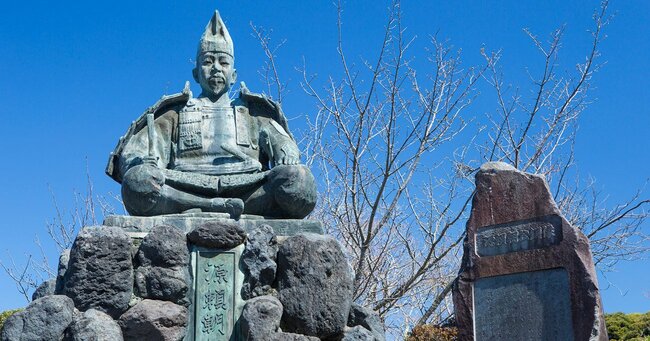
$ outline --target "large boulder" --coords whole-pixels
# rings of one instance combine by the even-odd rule
[[[187,266],[189,259],[189,254],[185,235],[177,228],[165,225],[160,225],[153,228],[142,241],[136,256],[139,266],[149,266],[147,265],[166,267],[183,266]]]
[[[63,289],[65,278],[65,273],[67,272],[70,256],[70,249],[65,249],[60,255],[57,270],[56,284],[55,291],[56,294],[63,294]]]
[[[347,323],[349,327],[361,326],[372,333],[375,341],[385,341],[385,332],[383,324],[378,314],[374,311],[355,303],[352,303]]]
[[[125,340],[154,341],[178,341],[183,339],[185,335],[187,326],[188,312],[187,308],[170,302],[144,299],[121,316],[118,323],[122,329]]]
[[[135,278],[135,285],[138,296],[145,298],[169,301],[185,306],[189,306],[189,300],[187,296],[188,290],[189,273],[187,269],[183,267],[178,267],[170,268],[151,266],[144,266],[136,269]]]
[[[106,314],[100,311],[94,309],[90,309],[82,314],[79,314],[75,316],[72,323],[66,331],[64,341],[85,341],[89,340],[102,341],[123,341],[122,331],[116,321]]]
[[[588,239],[578,228],[572,226],[563,216],[543,175],[525,173],[503,162],[490,162],[482,165],[475,176],[475,189],[469,218],[467,222],[460,270],[452,288],[456,323],[460,339],[556,340],[572,338],[578,340],[607,340],[596,274]]]
[[[244,307],[241,315],[240,322],[242,333],[248,341],[265,341],[269,335],[275,333],[279,328],[283,310],[282,305],[278,299],[272,296],[259,296],[248,301]]]
[[[262,225],[249,233],[245,248],[241,257],[241,262],[246,275],[242,290],[242,298],[249,299],[258,296],[266,295],[272,291],[270,286],[274,283],[277,266],[276,262],[278,249],[278,243],[272,227],[268,225]]]
[[[0,340],[5,341],[20,340],[23,330],[23,318],[22,311],[13,314],[6,319],[0,331]]]
[[[153,228],[144,239],[136,255],[138,266],[135,272],[135,282],[136,292],[140,297],[168,301],[187,306],[190,302],[187,297],[189,280],[190,275],[188,270],[189,256],[185,235],[177,228],[162,225]]]
[[[73,320],[74,304],[70,298],[60,295],[49,295],[31,302],[26,309],[14,314],[7,319],[0,334],[0,340],[5,341],[40,341],[59,340],[63,338],[64,332]]]
[[[342,335],[346,325],[352,301],[353,285],[353,275],[350,267],[339,243],[331,236],[312,234],[300,234],[288,238],[281,244],[278,252],[276,280],[279,298],[284,308],[281,324],[282,330],[285,331],[328,339]]]
[[[53,278],[46,281],[45,281],[40,285],[36,289],[32,295],[32,301],[33,301],[46,296],[55,294],[56,284],[56,280],[57,279]]]
[[[93,308],[105,312],[115,318],[119,316],[129,308],[128,304],[132,294],[133,286],[133,268],[130,249],[131,245],[131,239],[121,228],[102,226],[96,227],[85,227],[79,233],[70,252],[69,264],[64,278],[63,293],[74,300],[75,306],[82,311]]]
[[[241,331],[247,341],[321,341],[318,337],[283,332],[279,327],[283,308],[279,300],[273,296],[268,295],[266,296],[258,296],[248,301],[244,307],[240,320]]]
[[[197,227],[187,234],[187,238],[195,245],[209,248],[226,249],[231,249],[243,243],[246,238],[246,233],[238,223],[231,221],[217,220],[208,222]]]

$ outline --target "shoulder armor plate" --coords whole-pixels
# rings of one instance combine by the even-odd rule
[[[252,116],[261,116],[268,117],[275,121],[288,135],[291,139],[295,141],[295,139],[288,126],[288,122],[284,113],[279,103],[262,94],[253,93],[249,91],[244,82],[241,82],[239,98],[235,102],[235,106],[242,105],[246,105],[249,107],[249,111]]]
[[[165,113],[168,108],[179,105],[184,105],[192,98],[192,94],[189,88],[189,82],[186,82],[185,87],[182,92],[170,95],[163,95],[154,105],[150,107],[134,121],[132,122],[127,131],[119,140],[113,152],[111,152],[105,171],[109,176],[121,184],[121,176],[119,173],[117,165],[119,157],[122,152],[124,147],[134,135],[145,127],[147,123],[146,115],[152,113],[154,114],[154,120]]]

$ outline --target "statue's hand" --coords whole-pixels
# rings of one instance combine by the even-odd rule
[[[149,165],[143,165],[143,169],[142,172],[143,172],[157,185],[162,186],[165,182],[166,179],[164,174],[162,170],[155,166]]]
[[[128,183],[136,192],[155,192],[161,189],[165,182],[165,177],[163,171],[155,166],[148,164],[140,164],[129,169],[125,174],[123,181]]]
[[[282,147],[279,153],[277,153],[274,161],[276,165],[296,165],[300,163],[300,155],[298,150],[292,146],[287,145]]]
[[[149,164],[139,164],[128,169],[123,176],[122,185],[122,195],[125,206],[131,214],[140,215],[150,215],[155,214],[161,198],[161,194],[164,187],[165,177],[161,169]]]

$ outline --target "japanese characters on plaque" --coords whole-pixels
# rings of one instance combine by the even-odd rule
[[[198,251],[196,267],[195,310],[194,328],[195,332],[195,340],[230,340],[233,335],[236,320],[235,315],[235,281],[236,257],[234,252]]]

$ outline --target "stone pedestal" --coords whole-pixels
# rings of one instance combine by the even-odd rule
[[[189,233],[195,228],[209,222],[232,222],[235,220],[230,219],[228,214],[222,213],[213,213],[202,212],[198,213],[174,214],[147,217],[116,215],[107,216],[102,225],[109,226],[121,227],[124,231],[129,233],[134,237],[146,235],[154,226],[165,225],[176,227],[185,233]],[[290,236],[302,233],[310,233],[323,234],[322,223],[314,220],[296,219],[267,219],[261,216],[251,215],[242,215],[240,219],[236,221],[247,233],[262,225],[268,225],[272,227],[276,235],[281,236]]]
[[[453,289],[455,312],[461,340],[607,340],[596,275],[588,240],[583,233],[569,224],[562,216],[549,191],[548,186],[543,176],[523,173],[504,163],[490,163],[481,167],[476,176],[476,190],[468,223],[461,269]]]
[[[152,217],[108,216],[102,226],[84,227],[76,238],[71,250],[60,257],[59,276],[49,282],[26,310],[9,318],[0,332],[0,340],[33,339],[32,335],[47,335],[48,339],[84,340],[88,339],[153,341],[208,340],[239,341],[285,341],[351,340],[384,341],[384,331],[378,315],[371,310],[352,304],[354,276],[341,245],[332,237],[323,234],[320,222],[305,220],[268,220],[261,217],[245,216],[236,221],[220,214],[195,213]],[[42,323],[52,316],[61,323]],[[79,309],[83,314],[73,313]]]
[[[243,243],[232,247],[213,248],[196,245],[188,240],[188,249],[190,253],[190,263],[189,270],[191,285],[187,295],[190,303],[187,332],[184,340],[245,340],[240,330],[238,321],[246,302],[242,296],[242,290],[245,274],[240,261],[244,248]],[[233,224],[244,230],[247,234],[264,225],[271,226],[277,237],[283,238],[303,233],[311,233],[322,234],[322,226],[320,222],[309,220],[277,219],[266,219],[260,216],[244,215],[237,221],[231,220],[226,213],[199,213],[177,214],[147,217],[112,215],[105,218],[103,225],[122,228],[132,239],[135,252],[149,232],[157,226],[172,226],[185,235],[207,224],[217,225],[222,224],[227,226]]]

